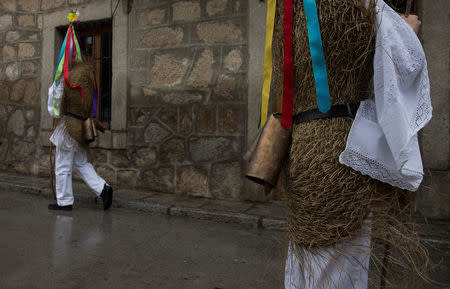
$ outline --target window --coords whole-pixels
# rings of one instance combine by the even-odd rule
[[[111,98],[112,76],[112,31],[111,20],[100,20],[102,21],[82,22],[75,25],[75,30],[79,38],[81,50],[90,60],[94,62],[95,76],[98,89],[97,110],[97,119],[103,122],[111,122]],[[58,34],[57,49],[61,47],[63,40],[69,26],[57,27]]]

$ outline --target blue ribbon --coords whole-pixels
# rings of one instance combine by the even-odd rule
[[[54,73],[55,75],[58,68],[60,62],[64,54],[65,47],[67,36],[67,32],[63,42],[61,50],[59,56],[56,67]]]
[[[306,16],[309,42],[314,76],[317,96],[318,108],[323,113],[327,112],[330,108],[330,95],[325,60],[322,43],[317,11],[315,0],[303,0],[304,8]]]

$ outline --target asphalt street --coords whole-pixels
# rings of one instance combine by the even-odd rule
[[[0,288],[123,288],[220,289],[243,288],[247,289],[282,288],[283,270],[287,244],[285,233],[277,231],[266,231],[235,224],[225,224],[206,220],[160,215],[151,215],[124,209],[113,208],[109,211],[103,211],[99,205],[80,205],[70,212],[60,212],[48,211],[47,206],[50,201],[41,197],[22,193],[0,191]]]

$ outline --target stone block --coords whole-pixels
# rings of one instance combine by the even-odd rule
[[[148,10],[140,12],[137,13],[138,24],[141,25],[145,26],[150,25],[163,24],[167,22],[167,18],[166,13],[167,15],[166,9],[155,9],[151,10]]]
[[[29,40],[38,40],[38,34],[36,33],[32,33],[34,34],[30,34],[28,37]]]
[[[28,128],[27,128],[25,133],[24,135],[25,139],[29,141],[33,141],[36,136],[36,131],[34,127],[32,126]]]
[[[225,163],[221,163],[213,164],[211,172],[210,181],[210,190],[211,194],[214,198],[221,199],[239,199],[241,195],[242,187],[242,176],[243,176],[240,163],[238,162],[229,162]]]
[[[114,150],[112,151],[111,152],[111,162],[110,160],[111,165],[115,167],[116,168],[120,168],[129,167],[131,162],[131,158],[128,153],[127,150]]]
[[[211,133],[215,132],[216,124],[216,107],[214,106],[201,106],[198,110],[196,123],[197,125],[197,131],[201,133]]]
[[[210,16],[223,15],[225,12],[227,7],[228,1],[229,0],[208,0],[206,3],[206,12],[208,16]]]
[[[25,163],[26,166],[31,167],[31,160],[33,159],[35,150],[35,144],[32,142],[27,142],[19,140],[15,141],[12,147],[12,156],[15,160],[19,161],[28,162],[29,163]]]
[[[8,148],[8,139],[2,137],[1,139],[0,137],[0,163],[4,162],[5,158],[6,159]]]
[[[11,63],[13,64],[8,65],[5,70],[5,74],[7,78],[7,80],[12,81],[19,79],[20,75],[20,65],[17,63]]]
[[[13,46],[5,45],[2,49],[2,58],[3,62],[5,62],[10,61],[15,59],[17,55],[16,50]]]
[[[113,132],[112,135],[112,148],[117,149],[123,149],[127,147],[127,133],[125,132]]]
[[[158,167],[160,168],[146,170],[142,174],[142,179],[144,184],[147,190],[163,192],[169,193],[173,193],[175,188],[174,183],[174,167]]]
[[[36,52],[35,48],[32,44],[28,43],[20,43],[19,46],[18,53],[18,57],[21,58],[29,58],[34,57],[36,56]]]
[[[132,157],[134,162],[134,164],[138,167],[147,167],[152,165],[156,163],[157,157],[157,153],[155,149],[153,148],[148,147],[146,148],[137,149],[135,153],[134,152]]]
[[[5,102],[8,100],[9,96],[9,91],[8,84],[5,82],[0,82],[0,101]]]
[[[178,85],[180,85],[190,63],[189,58],[179,58],[169,54],[164,54],[162,55],[158,55],[155,57],[155,61],[151,71],[151,84],[154,86],[159,86],[172,87]]]
[[[25,113],[25,117],[28,122],[32,122],[33,121],[36,114],[34,110],[27,110]]]
[[[9,133],[13,133],[16,135],[21,136],[24,134],[25,130],[25,121],[22,110],[16,110],[9,119],[7,125],[7,130]]]
[[[159,123],[155,122],[153,122],[149,124],[145,130],[144,135],[145,142],[150,143],[159,143],[166,139],[167,138],[172,134],[168,129]]]
[[[39,0],[18,0],[17,2],[19,10],[26,11],[34,12],[38,10],[39,6]]]
[[[48,10],[58,8],[64,6],[65,2],[65,0],[42,0],[41,9],[44,10]]]
[[[161,121],[169,127],[175,132],[177,131],[178,121],[178,112],[176,108],[163,108],[159,111],[158,116],[159,120]]]
[[[217,158],[222,157],[226,154],[226,152],[230,150],[231,142],[229,139],[222,137],[205,137],[201,138],[197,137],[190,138],[190,143],[189,147],[190,155],[193,161],[199,162],[216,160]]]
[[[214,89],[212,98],[215,100],[224,101],[232,101],[239,100],[240,96],[238,92],[238,87],[237,82],[238,82],[235,76],[231,76],[223,74],[219,76],[217,84],[215,88]]]
[[[115,171],[113,168],[106,165],[100,165],[96,167],[97,174],[98,173],[108,184],[113,185],[117,184],[116,183],[116,176]]]
[[[172,4],[172,7],[173,21],[192,21],[200,19],[201,13],[200,1],[182,1]]]
[[[190,166],[186,167],[183,167],[179,170],[177,178],[177,192],[179,193],[186,194],[191,196],[195,196],[208,197],[207,178],[207,172],[201,169]]]
[[[243,63],[243,57],[240,49],[234,49],[230,51],[226,54],[226,55],[223,62],[225,68],[231,71],[238,71],[241,67]]]
[[[17,31],[8,31],[6,35],[6,39],[4,39],[8,42],[14,42],[20,39],[20,33]]]
[[[23,74],[33,74],[37,72],[37,65],[33,62],[29,61],[25,61],[23,62],[22,63],[22,70]]]
[[[241,27],[231,22],[203,22],[196,25],[197,38],[201,41],[209,43],[229,43],[238,42],[242,40],[243,34]]]
[[[0,2],[0,6],[1,6],[7,10],[12,11],[16,11],[16,4],[15,0],[3,0]]]
[[[137,174],[138,172],[134,170],[118,170],[117,173],[117,183],[118,187],[126,188],[133,187],[136,185],[137,181]]]
[[[137,125],[147,125],[150,121],[152,117],[155,112],[155,109],[147,108],[130,108],[130,119],[129,117],[130,124]]]
[[[10,15],[3,15],[1,16],[0,17],[0,31],[3,30],[4,30],[8,27],[12,25],[12,16]]]
[[[213,75],[213,71],[214,57],[213,52],[209,49],[205,49],[201,54],[194,66],[194,67],[188,79],[188,84],[193,87],[198,88],[205,88],[211,85],[211,80]]]
[[[161,101],[167,104],[178,105],[190,104],[202,102],[203,96],[200,92],[191,92],[187,90],[181,90],[183,91],[172,93],[164,93],[161,97]]]
[[[185,146],[184,139],[177,138],[173,138],[162,144],[160,148],[160,161],[163,162],[167,162],[171,163],[175,162],[182,163],[185,158],[186,153],[185,152]]]
[[[146,50],[134,50],[131,55],[131,67],[136,68],[146,68],[148,65],[148,54]]]
[[[11,96],[11,100],[17,102],[23,102],[24,104],[31,105],[37,105],[39,100],[37,97],[36,93],[36,89],[35,82],[33,79],[21,79],[13,85],[12,90]]]
[[[180,27],[163,27],[161,28],[156,28],[142,33],[139,38],[141,44],[145,47],[156,47],[173,46],[178,45],[183,42],[184,34],[184,30]]]
[[[244,110],[242,106],[219,106],[219,132],[224,133],[238,133],[243,134],[245,130],[245,114]]]
[[[19,16],[18,17],[18,25],[22,27],[35,27],[35,22],[34,15],[21,15]]]
[[[93,159],[93,163],[99,164],[100,163],[106,163],[107,161],[107,151],[103,149],[91,149]]]
[[[51,133],[52,132],[48,131],[41,130],[39,135],[40,141],[40,145],[43,146],[48,147],[50,146],[50,142],[49,139],[51,135]]]
[[[127,145],[135,146],[139,146],[141,147],[146,146],[145,138],[144,137],[145,131],[145,127],[133,127],[129,126],[127,130]]]
[[[193,124],[192,120],[193,116],[192,109],[190,108],[182,108],[184,109],[180,109],[180,121],[179,132],[186,135],[191,133],[192,132]]]
[[[128,71],[129,83],[132,85],[136,85],[136,86],[140,85],[144,85],[148,83],[148,71],[146,70],[130,70]]]

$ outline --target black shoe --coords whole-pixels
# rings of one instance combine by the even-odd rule
[[[107,210],[111,206],[113,197],[113,192],[112,187],[106,184],[105,184],[101,194],[100,196],[101,196],[103,202],[103,206],[104,210]]]
[[[54,210],[71,211],[72,209],[72,205],[62,206],[57,205],[59,204],[49,204],[48,207],[49,210]]]

